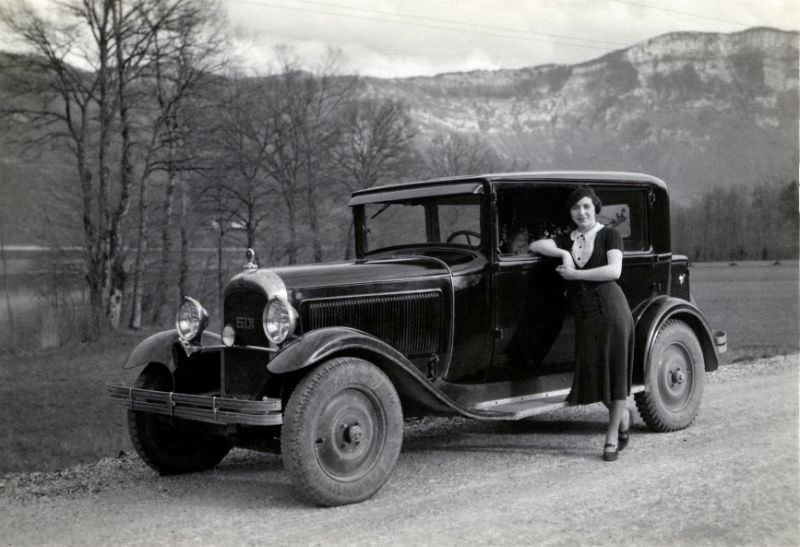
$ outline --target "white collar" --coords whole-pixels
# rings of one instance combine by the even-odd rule
[[[596,234],[598,232],[605,226],[600,223],[596,222],[592,228],[586,232],[580,232],[576,229],[570,233],[570,239],[574,242],[578,237],[579,235],[583,235],[586,239],[593,238]]]

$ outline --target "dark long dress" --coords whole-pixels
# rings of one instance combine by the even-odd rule
[[[572,388],[567,401],[572,404],[588,404],[601,401],[609,404],[613,400],[624,400],[630,395],[634,337],[633,320],[629,306],[622,290],[616,281],[593,282],[589,281],[568,281],[567,286],[567,300],[574,314],[576,323],[576,342],[575,346],[576,368]],[[581,269],[587,269],[608,265],[606,251],[613,249],[622,250],[622,237],[615,228],[604,227],[597,232],[591,257]],[[567,235],[557,239],[556,244],[561,248],[570,251],[572,247],[572,239]]]

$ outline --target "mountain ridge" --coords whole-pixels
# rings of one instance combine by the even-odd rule
[[[797,164],[798,32],[759,27],[733,33],[681,32],[664,34],[576,65],[547,65],[490,71],[476,71],[397,79],[365,79],[364,95],[391,98],[407,103],[423,142],[436,133],[449,132],[479,136],[505,156],[533,169],[606,169],[647,171],[673,182],[675,199],[685,202],[693,200],[707,187],[748,184],[789,171]]]

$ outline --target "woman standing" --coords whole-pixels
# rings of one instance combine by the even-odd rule
[[[555,269],[568,282],[567,299],[574,313],[576,324],[576,369],[572,387],[568,400],[571,404],[589,404],[602,401],[609,410],[609,421],[603,453],[604,460],[613,462],[628,443],[632,414],[626,407],[626,400],[630,393],[634,337],[633,320],[627,301],[617,281],[621,276],[623,255],[622,237],[615,228],[605,226],[596,221],[602,206],[601,201],[591,187],[581,185],[566,198],[570,216],[576,227],[570,234],[555,239],[543,239],[532,242],[529,248],[534,253],[561,258],[562,264]]]

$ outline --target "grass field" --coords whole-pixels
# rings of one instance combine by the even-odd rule
[[[728,363],[759,357],[798,352],[800,342],[798,295],[799,287],[797,262],[785,262],[775,266],[769,262],[743,262],[731,267],[726,263],[704,263],[693,265],[691,272],[692,294],[714,329],[724,330],[728,333],[729,351],[724,357]]]
[[[35,470],[53,470],[131,450],[124,421],[124,410],[110,403],[105,393],[105,384],[120,380],[120,367],[126,355],[144,335],[140,333],[119,333],[90,344],[74,344],[26,355],[0,355],[0,397],[4,411],[0,416],[0,473]],[[798,263],[786,263],[777,266],[755,262],[729,266],[725,264],[697,264],[691,270],[693,294],[714,328],[727,331],[730,349],[724,360],[728,362],[798,351]]]

